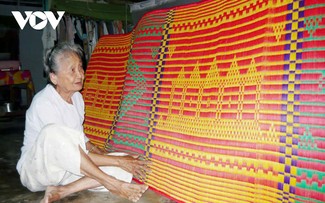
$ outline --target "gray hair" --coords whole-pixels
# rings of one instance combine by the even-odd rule
[[[62,54],[72,53],[77,55],[83,63],[83,61],[84,53],[82,49],[79,45],[71,43],[65,42],[58,44],[51,49],[47,51],[46,55],[45,53],[44,63],[45,69],[44,68],[45,77],[47,77],[48,83],[53,84],[50,79],[50,73],[57,73],[59,68],[59,56],[64,55]]]

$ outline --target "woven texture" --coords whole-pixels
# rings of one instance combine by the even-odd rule
[[[115,35],[111,36],[106,36],[101,38],[94,49],[87,67],[84,88],[82,92],[85,102],[85,118],[84,129],[85,133],[93,143],[103,148],[111,128],[120,103],[125,78],[126,68],[126,62],[129,56],[131,35],[125,35],[121,36]]]
[[[115,116],[111,113],[104,115],[98,123],[103,126],[100,137],[102,141],[107,136],[106,149],[130,150],[142,154],[153,161],[152,172],[145,181],[152,188],[180,202],[323,202],[325,198],[325,79],[325,1],[265,0],[214,0],[148,13],[141,20],[129,36],[130,52],[127,60],[121,58],[121,64],[126,62],[126,70],[123,91],[122,78],[116,94],[121,93],[120,107],[112,106]],[[86,112],[86,124],[90,106],[96,104],[104,105],[103,101],[99,99],[93,103],[88,101]],[[117,71],[111,65],[108,69]],[[108,125],[101,122],[109,120]],[[114,42],[118,47],[120,42]],[[98,118],[97,114],[92,117]]]

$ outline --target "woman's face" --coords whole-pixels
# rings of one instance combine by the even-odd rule
[[[73,93],[79,91],[83,88],[84,76],[84,72],[82,64],[82,62],[78,56],[76,54],[72,53],[65,53],[58,56],[58,62],[58,69],[57,73],[51,73],[50,77],[52,82],[56,85],[56,89],[60,95],[64,98],[71,97]]]

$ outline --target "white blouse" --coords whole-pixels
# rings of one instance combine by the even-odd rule
[[[42,128],[48,124],[54,123],[74,129],[83,132],[84,113],[84,101],[80,92],[74,93],[72,97],[72,104],[70,104],[63,99],[54,88],[52,85],[48,84],[45,88],[35,95],[31,104],[29,108],[26,113],[26,118],[23,145],[21,149],[21,156],[17,164],[17,169],[20,174],[22,164],[23,164],[26,152],[31,149],[37,138]],[[85,142],[90,141],[85,135]]]

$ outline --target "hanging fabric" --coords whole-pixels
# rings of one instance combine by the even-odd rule
[[[100,37],[110,34],[124,34],[123,23],[121,20],[116,20],[108,22],[101,20],[96,20],[78,16],[74,16],[70,14],[66,13],[61,20],[55,30],[50,26],[46,26],[43,32],[42,40],[44,49],[44,53],[51,48],[57,43],[68,41],[73,43],[78,44],[82,47],[85,54],[85,60],[88,61]]]

